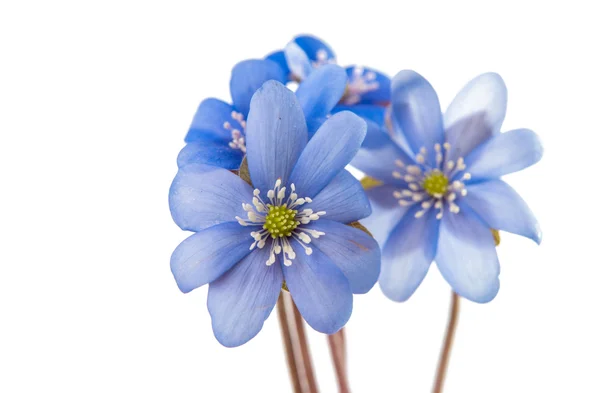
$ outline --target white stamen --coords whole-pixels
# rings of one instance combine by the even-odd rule
[[[305,246],[326,233],[312,229],[302,228],[302,224],[307,224],[318,219],[326,214],[326,211],[314,211],[310,207],[296,213],[292,219],[288,213],[297,207],[306,203],[311,203],[312,199],[308,197],[298,198],[295,185],[290,183],[290,193],[286,200],[287,187],[282,186],[282,181],[278,178],[273,189],[267,191],[267,196],[270,203],[266,204],[259,196],[260,192],[257,188],[253,192],[252,204],[248,203],[242,203],[242,207],[248,218],[235,217],[239,224],[243,226],[261,226],[259,230],[250,232],[250,236],[255,241],[249,246],[250,251],[256,248],[262,249],[270,242],[269,257],[265,263],[269,266],[277,261],[276,255],[284,253],[283,264],[289,267],[296,256],[290,240],[294,240],[294,245],[300,245],[305,251],[307,255],[312,255],[312,248]],[[285,206],[284,210],[275,209],[271,208]]]
[[[424,215],[426,211],[424,210],[419,210],[421,211],[416,212],[414,216],[415,218],[419,218],[423,216]]]
[[[408,173],[412,175],[416,175],[417,176],[421,175],[421,169],[417,166],[411,165],[406,168]]]

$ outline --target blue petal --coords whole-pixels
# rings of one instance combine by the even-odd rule
[[[302,81],[311,73],[313,68],[312,64],[310,60],[302,48],[292,41],[293,42],[288,43],[284,49],[284,54],[290,71],[294,79],[298,81]]]
[[[270,250],[266,247],[252,252],[217,280],[212,282],[209,286],[207,305],[212,319],[212,325],[215,336],[220,343],[227,347],[234,347],[244,344],[258,334],[275,305],[280,294],[283,280],[283,275],[279,264],[268,266],[264,263],[268,260]]]
[[[301,249],[297,254],[291,266],[282,266],[286,284],[293,299],[300,312],[306,321],[313,329],[326,334],[333,334],[343,327],[349,319],[352,312],[353,297],[350,285],[343,273],[332,261],[317,248],[313,248],[312,256],[306,255]]]
[[[424,146],[429,152],[426,156],[426,160],[431,167],[435,167],[436,163],[433,149],[435,144],[444,142],[443,121],[437,94],[429,82],[416,72],[407,70],[397,73],[392,82],[392,106],[395,119],[405,136],[413,152],[417,152]]]
[[[300,157],[290,177],[290,182],[296,185],[300,197],[315,197],[354,157],[364,139],[366,131],[366,124],[362,119],[350,112],[341,112],[328,119],[309,142]]]
[[[215,280],[250,253],[249,248],[253,241],[250,235],[252,227],[244,227],[236,222],[229,222],[213,226],[194,234],[186,239],[176,248],[171,257],[171,270],[180,290],[185,293]]]
[[[500,271],[499,261],[496,252],[494,239],[490,230],[464,203],[459,203],[461,210],[458,214],[447,212],[443,216],[440,229],[436,262],[441,273],[457,294],[474,302],[483,303],[491,301],[498,292],[500,283],[498,278]]]
[[[231,105],[214,98],[208,98],[201,102],[193,119],[188,132],[184,140],[189,143],[201,139],[231,139],[231,129],[224,128],[225,122],[229,122],[232,129],[244,130],[238,121],[232,118],[232,113],[234,109]]]
[[[529,238],[539,244],[540,244],[542,237],[541,229],[535,217],[525,202],[514,189],[504,182],[500,180],[492,180],[468,186],[468,193],[463,199],[490,228],[514,233]]]
[[[253,95],[266,81],[275,80],[283,83],[287,83],[287,76],[278,64],[269,60],[260,60],[255,59],[251,60],[246,60],[239,63],[233,68],[230,83],[230,90],[234,106],[246,117],[250,107],[250,102]]]
[[[366,218],[362,219],[361,223],[370,231],[381,247],[385,244],[391,232],[410,208],[398,205],[398,200],[392,195],[399,187],[390,185],[381,185],[365,191],[370,201],[372,210],[372,214]]]
[[[238,169],[243,158],[243,154],[241,150],[237,149],[232,149],[229,145],[229,140],[224,140],[206,140],[189,143],[181,150],[177,158],[178,167],[182,167],[191,163],[211,165],[231,170]]]
[[[380,127],[385,127],[386,109],[385,107],[373,105],[357,104],[359,105],[339,105],[333,108],[332,113],[336,113],[342,111],[348,110],[356,114],[362,118],[372,121]]]
[[[405,135],[402,131],[396,120],[392,114],[392,110],[391,106],[386,109],[385,118],[386,123],[385,126],[386,132],[389,132],[391,139],[401,148],[409,155],[414,158],[416,154],[412,150]],[[419,154],[419,151],[415,152]]]
[[[502,79],[498,74],[488,73],[479,76],[471,81],[461,90],[453,101],[444,115],[444,123],[446,130],[446,140],[451,146],[447,159],[455,160],[460,157],[464,157],[479,145],[487,140],[499,131],[506,113],[507,91]]]
[[[538,137],[533,131],[526,129],[520,129],[498,134],[477,148],[464,159],[467,166],[467,171],[471,174],[472,178],[471,182],[483,179],[497,178],[510,173],[524,169],[538,162],[541,158],[543,154],[543,148]]]
[[[239,177],[224,169],[200,164],[191,164],[180,168],[171,186],[169,194],[169,205],[173,219],[180,228],[196,232],[214,225],[225,222],[236,222],[235,215],[243,217],[247,214],[242,207],[242,203],[251,203],[253,196],[251,187]]]
[[[493,133],[499,132],[506,113],[507,99],[507,90],[503,80],[497,73],[487,73],[478,76],[472,80],[459,92],[446,111],[444,115],[444,125],[447,130],[455,123],[478,114],[484,114],[486,123]]]
[[[405,301],[415,292],[427,273],[436,253],[439,222],[436,218],[437,210],[431,209],[420,218],[415,218],[414,214],[422,208],[418,205],[412,207],[405,215],[390,235],[383,248],[380,280],[380,285],[383,292],[390,299],[396,301]]]
[[[324,117],[330,113],[333,108],[339,101],[345,91],[347,78],[343,68],[336,65],[330,64],[319,68],[313,72],[299,84],[296,95],[303,109],[306,118],[313,118]]]
[[[306,119],[308,134],[308,139],[311,139],[314,135],[327,119],[327,117],[323,116],[325,117],[313,118],[308,118]]]
[[[492,137],[493,133],[491,126],[486,121],[485,113],[481,112],[470,117],[461,119],[454,123],[446,132],[446,140],[450,145],[450,149],[446,155],[446,160],[451,160],[455,162],[460,157],[464,158],[477,147]]]
[[[285,75],[289,76],[290,72],[285,55],[283,50],[278,50],[266,56],[265,59],[268,60],[272,61],[276,63],[280,66],[282,70]]]
[[[391,98],[391,82],[389,77],[377,70],[361,66],[350,66],[345,68],[348,78],[348,91],[341,103],[348,105],[363,104],[370,104],[387,105]]]
[[[253,97],[247,123],[246,141],[248,165],[254,187],[264,192],[274,187],[276,180],[280,178],[285,186],[288,182],[288,178],[291,172],[307,142],[307,131],[304,115],[294,93],[281,84],[275,81],[269,81],[262,86]]]
[[[367,175],[382,181],[387,184],[394,184],[407,188],[407,184],[402,180],[394,178],[392,174],[397,169],[396,162],[398,159],[406,166],[415,164],[414,160],[407,154],[392,140],[388,134],[372,122],[367,120],[367,132],[361,148],[352,161],[351,165],[362,171]]]
[[[353,293],[358,294],[367,293],[377,281],[380,271],[381,253],[376,241],[370,236],[361,230],[337,222],[324,219],[319,219],[307,227],[326,233],[311,242],[330,259],[343,273],[348,280]]]
[[[325,217],[330,220],[346,223],[353,222],[368,216],[372,213],[369,201],[365,192],[359,181],[346,170],[342,170],[333,180],[314,197],[312,203],[306,206],[314,211],[326,211]]]
[[[316,36],[308,35],[300,35],[295,37],[293,41],[304,51],[309,59],[313,62],[317,62],[323,58],[321,58],[322,54],[325,54],[325,60],[335,63],[335,55],[332,49],[323,41]]]

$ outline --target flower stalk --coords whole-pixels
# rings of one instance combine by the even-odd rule
[[[289,372],[290,378],[294,393],[318,393],[318,389],[313,368],[309,346],[306,337],[304,326],[304,321],[293,301],[290,294],[283,290],[277,302],[279,319]]]
[[[336,375],[339,393],[350,393],[350,388],[348,378],[345,334],[344,327],[341,330],[332,335],[328,335],[328,341]]]
[[[457,327],[460,308],[460,297],[454,292],[452,292],[450,313],[442,350],[440,356],[434,384],[433,393],[442,393],[450,357],[452,347]]]

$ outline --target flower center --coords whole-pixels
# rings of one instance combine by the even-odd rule
[[[353,70],[352,74],[349,79],[344,95],[341,100],[341,102],[347,105],[354,105],[360,102],[363,94],[379,89],[379,82],[376,81],[377,75],[372,71],[367,71],[367,73],[363,67],[356,66]]]
[[[444,143],[443,148],[439,143],[434,146],[435,167],[426,163],[427,149],[423,147],[416,156],[416,165],[406,165],[400,160],[396,160],[397,169],[392,172],[393,177],[405,182],[407,187],[395,190],[393,194],[401,206],[411,206],[419,203],[421,208],[415,214],[416,219],[422,216],[433,208],[438,210],[435,218],[442,219],[444,212],[445,205],[451,213],[459,213],[460,209],[455,202],[458,197],[467,195],[467,190],[463,181],[471,179],[471,175],[465,171],[466,167],[462,156],[455,161],[448,159],[447,152],[450,148],[450,143]]]
[[[312,199],[308,197],[299,198],[294,184],[290,184],[291,191],[288,196],[285,187],[281,187],[281,180],[277,179],[275,187],[267,192],[267,203],[261,198],[259,189],[254,190],[252,204],[243,203],[242,207],[247,213],[247,219],[236,216],[238,223],[243,226],[257,226],[261,229],[249,233],[254,240],[250,247],[250,251],[257,247],[261,250],[270,241],[270,250],[269,259],[265,262],[269,266],[276,262],[277,255],[282,254],[285,266],[290,266],[296,255],[293,245],[302,247],[307,255],[312,255],[312,248],[305,246],[315,239],[326,234],[323,232],[301,226],[317,220],[327,212],[323,211],[314,212],[311,208],[306,208],[300,211],[298,208],[303,205],[311,203]]]
[[[423,189],[431,196],[436,197],[440,197],[446,193],[449,181],[447,177],[440,171],[436,169],[431,172],[424,178],[423,183]]]
[[[241,130],[237,128],[228,121],[224,121],[223,127],[227,130],[231,132],[232,139],[229,143],[229,147],[233,149],[238,149],[245,153],[246,151],[245,140],[244,133],[245,135],[246,122],[242,113],[234,111],[231,112],[231,118],[237,122],[240,126]]]
[[[291,236],[293,232],[298,226],[300,224],[295,218],[298,211],[290,209],[285,204],[280,206],[270,206],[268,214],[267,214],[263,228],[267,230],[273,239],[286,236],[287,237]]]

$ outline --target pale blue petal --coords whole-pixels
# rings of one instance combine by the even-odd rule
[[[340,112],[327,120],[309,142],[300,157],[290,177],[290,182],[295,184],[300,197],[315,197],[354,157],[364,139],[366,132],[366,124],[362,119],[350,112]]]
[[[478,114],[483,114],[485,118],[486,123],[493,133],[499,132],[506,113],[507,99],[507,89],[500,75],[493,73],[485,73],[473,79],[459,92],[446,111],[444,115],[444,124],[446,129],[448,129],[458,122]]]
[[[352,292],[356,294],[363,294],[368,292],[375,284],[379,275],[381,255],[379,247],[376,241],[362,230],[337,222],[324,219],[319,219],[306,227],[326,233],[317,239],[313,239],[311,243],[326,255],[344,274],[350,284]]]
[[[171,257],[171,270],[180,290],[185,293],[215,280],[250,253],[249,247],[254,242],[250,234],[252,227],[244,227],[236,222],[229,222],[213,226],[194,234],[186,239],[176,248]]]
[[[285,280],[290,293],[301,314],[310,326],[321,333],[332,334],[336,332],[346,324],[352,314],[353,297],[350,285],[343,273],[332,261],[317,248],[313,248],[313,255],[306,255],[300,246],[296,245],[296,256],[291,266],[282,266]]]
[[[303,109],[306,118],[315,118],[324,117],[330,113],[333,108],[339,101],[345,91],[347,78],[343,68],[333,64],[328,64],[314,71],[300,83],[296,93],[299,102]]]
[[[315,211],[326,211],[325,219],[346,223],[353,222],[368,216],[372,213],[369,201],[365,192],[359,181],[351,174],[346,170],[342,170],[333,180],[314,197],[312,203],[305,205]]]
[[[289,77],[290,72],[285,55],[283,50],[278,50],[266,56],[265,59],[268,60],[272,61],[278,64],[281,68],[285,76],[286,75]]]
[[[284,52],[288,67],[291,73],[296,80],[301,81],[308,77],[312,71],[312,65],[310,60],[302,48],[292,41],[285,46]]]
[[[397,159],[405,165],[414,165],[414,160],[399,147],[390,137],[385,131],[377,126],[371,121],[367,120],[367,132],[361,148],[352,161],[351,165],[362,171],[367,175],[382,181],[387,184],[393,184],[406,187],[406,183],[402,180],[393,177],[393,172],[398,169],[396,163]]]
[[[398,190],[398,187],[390,185],[381,185],[365,191],[371,203],[372,213],[371,215],[361,220],[361,224],[365,226],[370,231],[381,247],[385,244],[391,232],[400,221],[410,207],[403,207],[398,204],[398,199],[393,196],[394,191]]]
[[[278,177],[286,185],[291,172],[307,142],[307,130],[304,115],[294,93],[278,82],[274,81],[269,81],[262,86],[253,97],[247,123],[246,141],[248,165],[253,185],[264,193],[273,188]]]
[[[439,222],[436,218],[437,210],[432,208],[426,214],[419,218],[414,216],[422,207],[414,205],[405,215],[389,236],[383,248],[381,273],[379,280],[382,291],[390,299],[396,301],[406,301],[415,291],[421,283],[427,273],[436,253]]]
[[[435,144],[444,144],[444,131],[441,110],[437,94],[428,81],[416,72],[409,70],[405,70],[398,73],[392,81],[392,108],[395,119],[405,136],[412,151],[416,153],[424,146],[427,150],[426,160],[433,168],[436,164],[433,152]]]
[[[475,302],[484,303],[491,301],[498,292],[500,283],[498,278],[500,271],[499,261],[496,252],[494,239],[489,227],[482,222],[466,205],[462,202],[460,213],[456,214],[446,211],[441,222],[437,253],[435,260],[442,275],[458,295]]]
[[[232,118],[232,113],[234,109],[232,106],[220,100],[213,98],[208,98],[201,102],[196,112],[184,141],[189,143],[201,139],[207,139],[207,136],[213,137],[208,139],[231,139],[231,129],[224,128],[225,122],[229,123],[232,129],[244,130],[238,121]]]
[[[230,83],[230,91],[235,108],[245,116],[247,116],[250,106],[250,102],[253,95],[264,83],[270,80],[275,80],[282,83],[287,83],[287,76],[278,64],[269,60],[252,59],[243,61],[237,64],[232,71]]]
[[[205,140],[193,142],[186,145],[180,152],[177,158],[178,168],[193,163],[211,165],[231,170],[238,169],[243,158],[243,154],[241,150],[237,149],[232,149],[229,145],[229,140],[219,140]]]
[[[450,149],[446,155],[446,160],[452,160],[455,162],[460,157],[464,158],[477,147],[492,137],[493,133],[491,126],[486,121],[485,113],[481,112],[470,117],[461,119],[454,123],[450,128],[446,130],[446,140],[450,145]]]
[[[345,68],[348,76],[348,91],[342,104],[352,105],[359,104],[369,104],[386,105],[391,100],[391,81],[388,76],[372,68],[361,66],[350,66]]]
[[[416,153],[412,151],[405,134],[402,131],[400,127],[392,114],[391,106],[387,108],[385,116],[386,123],[385,127],[387,132],[389,133],[392,140],[400,147],[410,156],[414,158]],[[415,152],[417,153],[420,151]]]
[[[543,148],[541,142],[538,137],[533,131],[526,129],[520,129],[498,134],[477,148],[464,159],[467,166],[467,170],[472,176],[472,182],[482,179],[498,178],[504,175],[524,169],[538,162],[541,158],[543,154]]]
[[[242,203],[251,203],[253,196],[251,187],[239,177],[225,169],[199,164],[191,164],[180,168],[171,186],[169,194],[169,205],[173,219],[180,228],[196,232],[214,225],[225,222],[236,222],[235,216],[245,217],[246,213],[242,207]]]
[[[468,194],[463,199],[490,228],[510,232],[529,238],[540,245],[542,237],[540,225],[526,203],[513,188],[501,180],[491,180],[480,183],[469,185],[468,190]]]
[[[462,89],[450,105],[444,115],[444,123],[446,130],[446,140],[451,146],[447,158],[453,160],[467,155],[475,148],[497,133],[500,129],[506,113],[507,95],[507,89],[501,77],[495,73],[486,73],[475,78]]]
[[[283,280],[283,275],[279,263],[271,266],[266,265],[269,255],[270,249],[266,247],[262,249],[256,249],[219,278],[209,285],[207,305],[211,316],[214,335],[221,344],[227,347],[234,347],[244,344],[257,335],[262,328],[264,322],[269,316],[275,305],[280,294]]]

